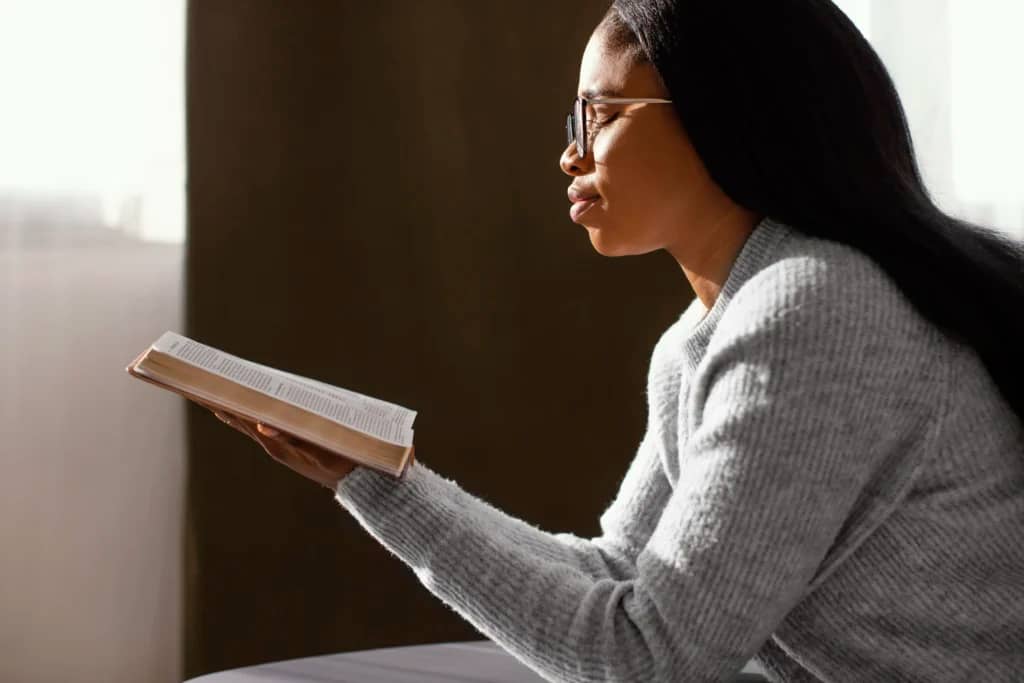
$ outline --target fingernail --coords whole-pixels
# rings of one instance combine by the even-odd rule
[[[278,431],[261,423],[257,425],[258,431],[264,435],[270,437],[276,437],[279,433]]]

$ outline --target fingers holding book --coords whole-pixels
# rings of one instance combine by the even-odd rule
[[[268,454],[281,464],[329,489],[333,490],[341,479],[354,469],[356,465],[353,461],[328,451],[316,445],[281,432],[273,428],[221,410],[213,410],[215,416],[224,423],[248,436],[261,445]]]
[[[253,435],[246,429],[242,420],[236,416],[217,410],[211,408],[211,410],[218,419],[224,423],[248,436],[252,437]]]

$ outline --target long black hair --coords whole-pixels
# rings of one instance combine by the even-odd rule
[[[828,0],[614,0],[599,26],[608,46],[654,66],[666,87],[689,138],[713,180],[736,203],[759,214],[773,217],[807,234],[840,242],[861,250],[887,272],[920,313],[952,337],[973,347],[1012,409],[1024,422],[1024,245],[993,229],[948,216],[935,205],[922,180],[904,111],[893,82],[880,57],[848,17]]]

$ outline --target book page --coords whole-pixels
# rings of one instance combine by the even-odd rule
[[[331,420],[388,442],[406,446],[412,445],[413,435],[412,426],[416,413],[403,407],[245,360],[172,332],[166,332],[153,346],[154,350],[170,355],[183,361]]]
[[[346,389],[321,382],[317,380],[297,375],[281,370],[272,368],[249,361],[242,361],[267,372],[282,375],[302,385],[315,392],[322,393],[334,400],[344,402],[368,413],[379,415],[384,419],[397,421],[403,433],[408,431],[411,444],[412,425],[416,416],[416,412],[396,404],[371,397]]]
[[[351,403],[360,406],[365,409],[379,411],[386,413],[393,411],[402,411],[415,417],[415,411],[408,410],[399,405],[361,394],[357,392],[328,384],[314,379],[298,375],[282,370],[259,364],[252,361],[242,360],[240,361],[267,372],[287,377],[293,381],[306,385],[311,388],[329,395],[338,400]]]

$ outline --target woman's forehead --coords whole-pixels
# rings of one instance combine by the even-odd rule
[[[578,93],[591,92],[593,97],[599,92],[610,97],[612,92],[621,93],[628,83],[635,67],[632,60],[624,53],[611,51],[606,48],[600,31],[593,33],[586,47],[581,62]]]

